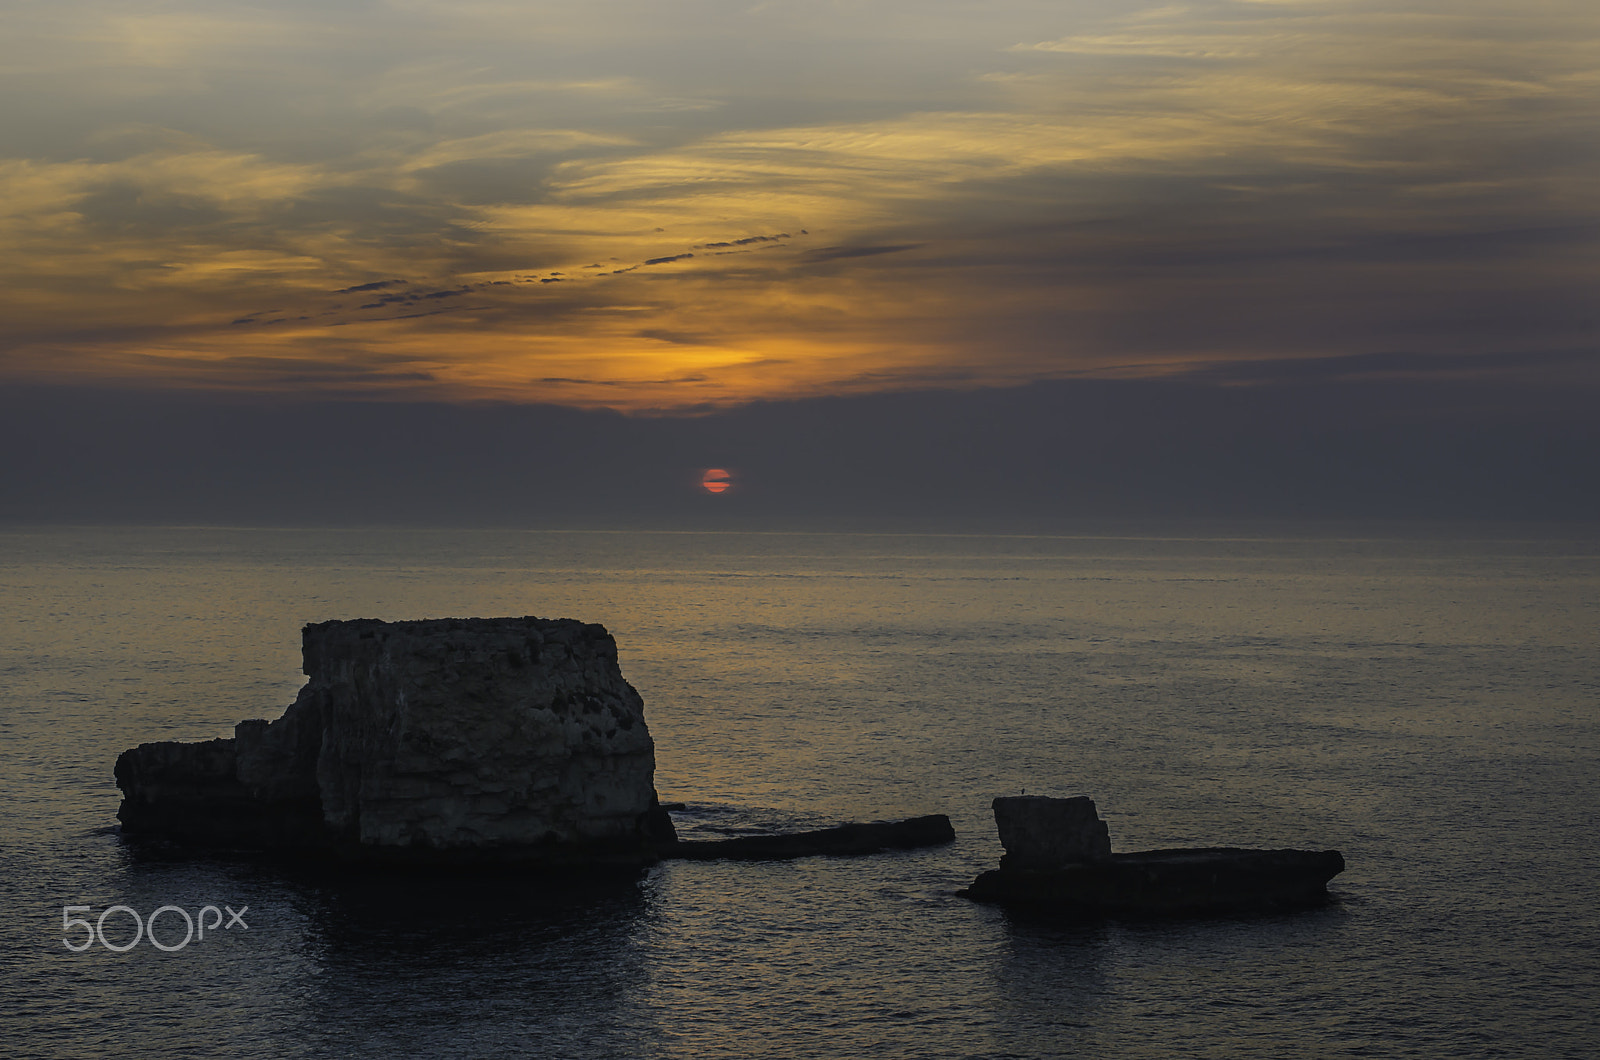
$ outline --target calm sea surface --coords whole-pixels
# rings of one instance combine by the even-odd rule
[[[1363,532],[1248,526],[1063,537],[106,529],[0,532],[0,1053],[7,1056],[470,1057],[1589,1057],[1600,1030],[1600,537],[1582,531],[1383,528]],[[663,799],[688,803],[679,830],[706,833],[947,812],[959,833],[953,846],[877,857],[763,864],[673,863],[617,884],[559,888],[513,879],[340,878],[231,860],[174,862],[133,858],[115,833],[114,757],[139,741],[229,736],[237,719],[278,716],[299,685],[299,628],[309,620],[529,614],[600,621],[617,637],[624,672],[644,695]],[[1023,791],[1094,796],[1119,849],[1211,844],[1338,847],[1349,862],[1330,908],[1292,916],[1153,924],[1075,923],[1015,916],[953,896],[1000,855],[988,801]],[[118,903],[146,915],[162,905],[247,907],[245,922],[174,951],[65,947],[63,906],[88,906],[91,920]],[[132,920],[114,912],[104,928],[115,944],[133,938]],[[181,917],[165,914],[162,938],[182,939]]]

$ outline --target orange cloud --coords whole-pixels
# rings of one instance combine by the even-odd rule
[[[1441,1],[1388,11],[1346,2],[1212,2],[1074,22],[1000,4],[983,22],[917,20],[910,6],[876,9],[847,48],[836,24],[756,11],[721,22],[696,6],[684,26],[605,23],[577,12],[539,18],[522,4],[399,5],[391,22],[368,27],[341,13],[262,13],[225,3],[146,16],[85,1],[21,18],[11,47],[56,56],[53,64],[15,52],[4,99],[13,115],[55,105],[89,131],[0,160],[0,378],[541,401],[632,409],[698,408],[766,398],[925,386],[984,386],[1063,376],[1161,374],[1219,362],[1369,353],[1577,348],[1586,338],[1597,205],[1585,138],[1600,110],[1600,84],[1589,63],[1600,17],[1587,5],[1534,2],[1509,15]],[[774,46],[773,22],[832,63],[826,76]],[[675,65],[648,43],[659,30],[700,59]],[[424,44],[440,39],[460,50],[444,59]],[[136,98],[134,121],[111,103]]]

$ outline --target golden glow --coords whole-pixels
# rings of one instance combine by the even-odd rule
[[[1570,231],[1593,220],[1598,191],[1571,138],[1600,118],[1600,79],[1592,72],[1600,9],[1580,2],[1364,4],[1348,0],[1234,0],[1071,14],[1002,3],[980,16],[894,3],[859,12],[857,51],[838,44],[839,24],[791,5],[761,5],[732,18],[623,4],[605,17],[545,4],[389,2],[381,26],[339,11],[275,13],[232,3],[143,6],[82,0],[25,8],[0,51],[6,108],[28,133],[0,164],[0,378],[534,401],[628,409],[694,409],[761,399],[925,386],[984,386],[1055,377],[1163,374],[1218,362],[1420,347],[1456,353],[1505,348],[1507,336],[1466,322],[1458,307],[1525,291],[1532,299],[1585,286],[1586,244],[1557,240],[1505,250],[1495,233]],[[1524,341],[1555,349],[1582,340],[1583,322],[1546,311]],[[804,38],[820,67],[769,46]],[[748,46],[766,60],[718,64]]]

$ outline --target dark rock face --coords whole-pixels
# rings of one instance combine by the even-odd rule
[[[258,798],[238,776],[237,740],[218,739],[201,743],[149,743],[120,755],[115,768],[116,779],[126,796],[119,814],[125,833],[170,837],[202,845],[274,847],[304,843],[314,845],[321,841],[320,808],[315,799],[285,799],[270,804]]]
[[[895,822],[853,823],[827,829],[779,835],[743,836],[722,840],[680,841],[663,853],[666,858],[684,860],[766,860],[816,856],[852,856],[878,853],[892,849],[911,849],[948,843],[954,839],[954,829],[946,815],[929,815]]]
[[[993,870],[981,874],[963,894],[976,900],[1109,916],[1149,916],[1281,911],[1313,907],[1327,902],[1326,883],[1346,867],[1339,851],[1265,850],[1230,848],[1195,848],[1116,854],[1107,861],[1052,870]]]
[[[281,719],[240,722],[231,741],[144,744],[119,756],[115,774],[125,797],[119,814],[125,833],[207,845],[328,851],[365,860],[631,865],[648,863],[675,840],[670,819],[657,805],[653,788],[654,752],[639,695],[621,676],[613,638],[598,624],[527,618],[386,622],[367,620],[323,622],[303,629],[303,659],[308,682]]]
[[[1041,869],[1108,860],[1112,854],[1107,824],[1098,817],[1094,802],[1087,797],[1055,798],[1036,796],[996,797],[992,805],[1001,843],[1007,852],[1001,860],[1002,868]]]
[[[1177,849],[1111,854],[1107,830],[1089,799],[1030,799],[995,799],[994,809],[1006,850],[999,869],[982,873],[962,895],[978,900],[1090,915],[1129,916],[1187,915],[1287,910],[1311,907],[1327,902],[1326,883],[1346,867],[1339,851],[1263,850],[1218,847]],[[1054,836],[1045,833],[1050,822],[1059,822],[1062,831]]]

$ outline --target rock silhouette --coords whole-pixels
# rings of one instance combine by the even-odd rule
[[[435,865],[520,864],[557,868],[638,867],[660,860],[758,859],[856,855],[949,842],[954,832],[944,815],[796,833],[681,842],[653,787],[654,749],[639,694],[621,675],[614,638],[600,625],[525,617],[387,622],[375,620],[329,621],[303,627],[302,652],[307,683],[280,719],[240,721],[232,738],[196,743],[145,743],[118,756],[114,775],[125,796],[119,814],[125,836],[204,846],[335,857],[358,862]]]
[[[600,625],[526,617],[385,622],[374,620],[332,621],[305,626],[301,643],[307,683],[281,718],[240,722],[231,741],[144,744],[120,755],[114,772],[125,797],[119,813],[125,834],[200,844],[283,850],[320,850],[362,860],[638,865],[654,861],[674,840],[670,818],[658,807],[653,786],[654,750],[639,695],[620,673],[614,639]]]
[[[1083,914],[1120,916],[1187,915],[1301,909],[1327,902],[1326,883],[1346,867],[1339,851],[1215,847],[1166,849],[1116,854],[1110,850],[1109,834],[1092,801],[1084,796],[1065,799],[1032,796],[995,798],[993,808],[1005,853],[1000,868],[982,873],[962,895],[980,901]]]

